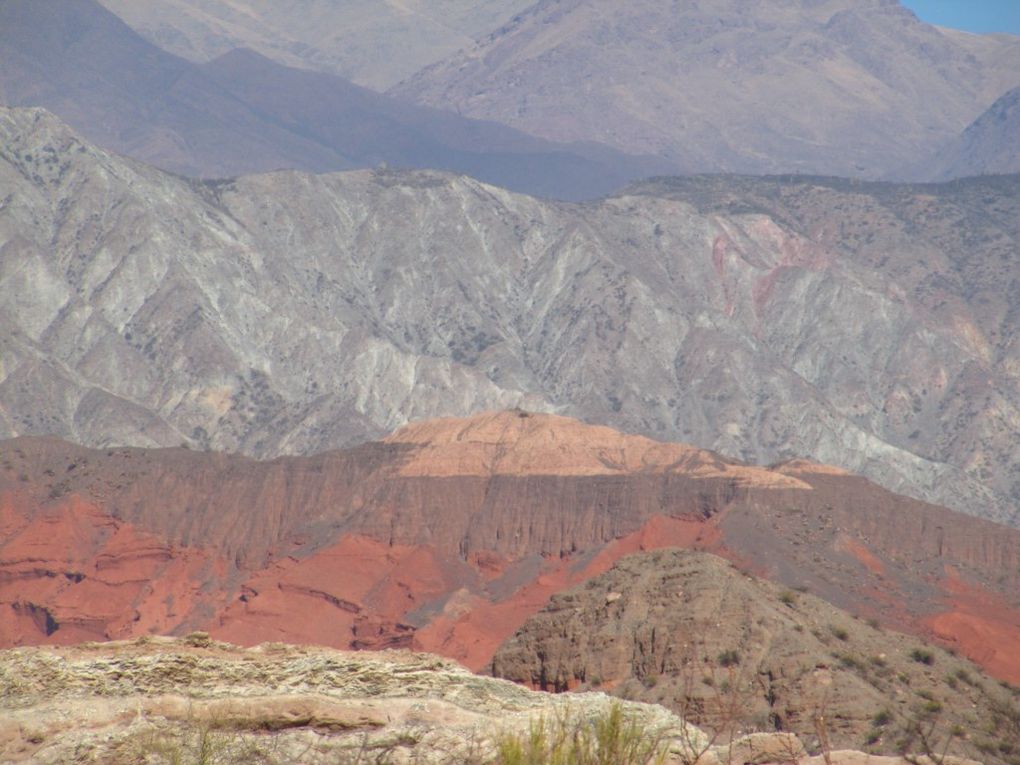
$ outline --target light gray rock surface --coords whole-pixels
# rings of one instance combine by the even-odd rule
[[[891,488],[989,517],[1007,519],[1015,512],[1020,349],[1016,336],[1017,179],[939,187],[856,186],[847,182],[703,179],[634,188],[630,194],[583,206],[542,202],[459,177],[429,172],[359,172],[322,176],[283,172],[216,184],[189,181],[98,151],[42,110],[8,110],[0,126],[0,434],[53,433],[88,444],[189,445],[267,455],[323,450],[386,432],[412,419],[514,406],[569,414],[661,438],[687,441],[757,462],[801,454],[863,473]]]
[[[451,662],[432,655],[401,652],[349,653],[313,647],[266,644],[248,650],[210,640],[203,632],[180,639],[156,638],[55,648],[23,648],[0,652],[0,761],[14,765],[63,765],[67,763],[126,765],[201,762],[222,765],[331,765],[368,762],[395,765],[497,765],[496,742],[507,737],[527,738],[531,731],[581,731],[618,710],[624,723],[654,740],[668,765],[726,765],[738,757],[749,764],[782,761],[837,765],[877,762],[883,765],[932,764],[924,758],[872,757],[856,751],[828,752],[809,760],[799,739],[788,733],[760,733],[715,740],[659,705],[616,700],[602,693],[555,695],[530,691],[507,681],[477,676]],[[971,761],[946,756],[944,765],[977,765]]]
[[[691,759],[690,752],[712,751],[704,734],[660,706],[616,701],[601,693],[565,697],[530,691],[507,681],[475,676],[457,664],[432,655],[403,653],[347,653],[321,648],[267,644],[249,650],[211,641],[202,632],[183,640],[161,638],[84,645],[66,649],[35,648],[0,651],[0,762],[59,765],[70,762],[116,765],[193,762],[330,765],[361,762],[459,765],[493,763],[495,742],[502,735],[526,734],[532,724],[562,720],[576,723],[605,716],[616,703],[626,718],[660,737],[674,764]]]

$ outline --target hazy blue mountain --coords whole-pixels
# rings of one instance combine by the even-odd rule
[[[669,169],[668,163],[632,158],[604,147],[557,145],[496,124],[486,124],[386,97],[334,76],[287,68],[251,52],[237,51],[200,66],[155,48],[94,0],[5,0],[0,6],[0,100],[11,106],[45,106],[98,144],[174,172],[205,177],[221,177],[280,168],[295,168],[318,172],[389,164],[405,167],[429,167],[467,173],[491,183],[539,195],[568,198],[595,197],[612,191],[637,176]]]
[[[1020,88],[1015,88],[1004,95],[966,129],[960,136],[939,149],[933,158],[917,169],[917,174],[922,177],[944,179],[973,175],[1012,173],[1020,172]]]
[[[159,0],[99,0],[156,46],[191,60],[205,62],[239,47],[249,48],[284,64],[336,74],[368,87],[383,90],[428,65],[454,53],[509,21],[514,15],[532,5],[533,0],[306,0]]]
[[[1020,84],[1020,37],[975,35],[937,28],[922,22],[895,0],[694,0],[543,0],[482,40],[400,84],[390,92],[474,117],[498,121],[556,141],[593,140],[630,152],[661,154],[690,171],[759,173],[794,172],[879,177],[892,168],[928,157],[933,148],[955,136],[1006,91]]]

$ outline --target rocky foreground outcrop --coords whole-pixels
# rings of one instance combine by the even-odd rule
[[[0,444],[0,636],[3,645],[80,642],[206,630],[219,639],[246,644],[275,640],[356,648],[411,647],[443,654],[479,670],[497,647],[554,594],[603,572],[628,552],[679,546],[715,552],[787,587],[804,587],[850,612],[952,644],[1004,680],[1020,679],[1020,532],[893,494],[835,468],[798,460],[765,468],[728,460],[711,452],[630,435],[552,415],[505,411],[415,424],[378,443],[321,455],[268,461],[185,450],[87,449],[52,439],[23,438]]]
[[[458,666],[433,656],[398,652],[356,654],[270,644],[247,650],[211,641],[201,632],[179,641],[159,638],[58,649],[17,649],[0,652],[0,762],[51,765],[71,762],[122,765],[192,762],[333,765],[337,763],[425,763],[469,765],[498,762],[493,744],[504,735],[526,735],[538,721],[573,723],[605,715],[616,701],[602,694],[554,696],[531,691],[508,682],[475,676]],[[702,732],[658,706],[623,701],[622,713],[659,739],[670,763],[787,762],[822,763],[823,757],[808,758],[799,740],[789,734],[754,734],[717,746]],[[862,758],[854,753],[826,753],[833,763],[856,763]],[[882,765],[904,762],[888,759]]]

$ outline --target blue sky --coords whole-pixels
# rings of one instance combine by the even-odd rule
[[[930,23],[975,32],[1008,32],[1020,35],[1020,0],[901,0],[902,4],[912,10],[919,18]]]

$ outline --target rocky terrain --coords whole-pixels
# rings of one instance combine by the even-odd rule
[[[6,763],[101,763],[108,765],[193,762],[334,765],[343,763],[496,765],[510,761],[497,756],[497,743],[511,737],[526,739],[535,730],[578,730],[610,715],[617,705],[626,724],[658,740],[664,763],[714,765],[740,760],[750,765],[795,760],[803,765],[907,765],[927,758],[869,757],[858,751],[824,751],[809,757],[799,740],[788,733],[752,733],[721,744],[660,706],[616,701],[602,694],[555,696],[530,691],[508,682],[475,676],[434,656],[396,652],[348,654],[314,648],[269,644],[247,650],[211,640],[202,632],[181,640],[153,639],[80,646],[66,649],[21,649],[0,652],[0,757]],[[945,765],[975,765],[949,755]]]
[[[655,0],[543,0],[470,47],[426,69],[393,89],[394,93],[479,118],[495,120],[553,140],[593,140],[634,153],[662,154],[689,172],[806,173],[877,177],[906,163],[928,158],[935,147],[957,135],[1005,92],[1020,84],[1020,37],[980,36],[925,25],[895,0],[773,0],[751,4],[730,0],[678,4]]]
[[[1011,176],[937,185],[868,185],[829,179],[694,178],[646,183],[594,205],[547,203],[439,172],[377,171],[315,176],[284,172],[202,184],[166,174],[96,149],[42,110],[5,110],[0,121],[0,313],[0,435],[55,434],[89,445],[192,446],[267,456],[315,452],[379,436],[413,419],[516,406],[565,413],[662,438],[684,440],[759,464],[806,455],[866,475],[887,487],[986,517],[1016,522],[1020,452],[1012,435],[1020,424],[1020,347],[1016,340],[1020,178]]]
[[[1017,363],[1018,312],[1013,296],[1020,281],[1015,255],[1020,237],[1020,197],[1015,176],[1000,176],[941,185],[862,184],[834,179],[714,178],[666,179],[636,186],[631,190],[638,195],[687,202],[706,215],[759,214],[797,231],[840,257],[877,273],[895,293],[923,311],[914,315],[924,324],[956,327],[957,347],[970,342],[979,355],[945,377],[947,367],[927,366],[927,379],[914,375],[926,362],[917,357],[877,370],[882,362],[868,351],[869,340],[860,339],[863,354],[832,366],[823,359],[833,347],[777,339],[774,329],[764,328],[806,379],[822,387],[829,399],[859,424],[878,417],[882,439],[939,463],[968,464],[968,472],[1005,497],[1007,506],[1016,506],[1020,491],[1017,465],[1001,449],[1019,423],[1014,382],[1006,382]],[[863,391],[885,376],[899,380],[868,404],[843,397],[850,387]],[[828,451],[807,450],[809,454],[844,466],[847,462]],[[760,282],[760,295],[773,296],[777,282]],[[962,509],[963,503],[941,498]]]
[[[272,2],[268,0],[248,0],[242,6],[223,0],[150,0],[142,4],[128,0],[102,0],[104,5],[158,47],[193,61],[206,62],[237,48],[249,48],[282,63],[336,74],[380,91],[472,43],[474,39],[492,31],[532,4],[533,0],[409,0],[396,1],[350,0],[338,4],[329,0]]]
[[[633,178],[670,171],[669,163],[626,156],[604,147],[554,144],[502,126],[396,100],[331,75],[288,68],[250,51],[235,50],[199,66],[149,44],[94,0],[10,0],[0,5],[0,104],[48,108],[102,146],[176,173],[215,178],[287,167],[317,172],[384,165],[441,169],[467,173],[488,182],[538,195],[572,199],[594,197],[614,191]]]
[[[627,553],[667,546],[713,551],[789,588],[801,587],[863,618],[939,640],[978,662],[997,678],[1020,682],[1020,532],[895,495],[833,468],[800,461],[762,469],[687,446],[659,442],[554,416],[511,411],[415,424],[379,442],[317,456],[260,461],[188,450],[86,449],[52,439],[26,438],[2,443],[0,469],[0,640],[5,645],[78,642],[206,630],[218,638],[246,644],[273,640],[354,648],[414,647],[452,657],[475,669],[485,666],[498,646],[558,591],[601,573]]]
[[[316,764],[559,762],[550,753],[510,756],[507,747],[584,746],[627,723],[652,742],[638,760],[703,765],[1020,765],[1020,229],[1020,175],[995,174],[1015,166],[1020,37],[966,34],[922,24],[896,0],[630,0],[521,0],[249,1],[4,0],[0,15],[0,762]],[[799,173],[785,176],[662,175],[690,170]],[[886,183],[860,178],[951,178],[944,183]]]
[[[502,731],[527,730],[530,720],[558,714],[593,715],[607,709],[611,702],[605,695],[566,698],[531,692],[507,682],[477,677],[451,662],[427,655],[391,652],[347,654],[323,649],[267,644],[248,651],[212,641],[201,632],[184,640],[155,639],[87,645],[61,650],[22,649],[0,652],[0,759],[6,763],[102,763],[109,765],[145,762],[290,763],[481,763],[494,761],[494,740]],[[659,707],[629,703],[624,709],[651,729],[664,730],[679,758],[687,741],[701,743],[702,735]]]
[[[619,696],[662,704],[714,734],[725,736],[734,729],[781,729],[795,732],[810,747],[820,747],[818,720],[826,720],[824,735],[833,748],[861,748],[874,753],[901,751],[920,744],[919,731],[924,731],[930,748],[993,762],[1012,762],[1013,746],[1020,742],[1020,688],[1001,687],[968,661],[917,640],[856,619],[812,595],[747,576],[722,559],[701,552],[663,550],[624,557],[606,573],[556,595],[496,652],[490,669],[497,675],[550,691],[602,689]]]

